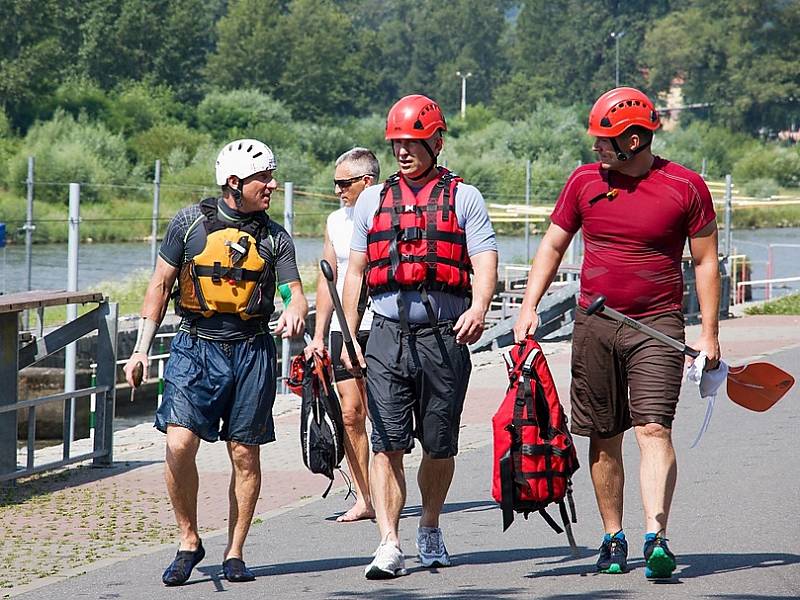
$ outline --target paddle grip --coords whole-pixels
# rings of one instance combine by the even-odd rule
[[[327,260],[323,259],[320,262],[320,268],[327,281],[329,291],[339,323],[341,327],[344,344],[354,370],[354,376],[359,379],[363,377],[363,375],[350,331],[334,280],[332,267]]]

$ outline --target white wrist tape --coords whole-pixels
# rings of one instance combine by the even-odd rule
[[[160,324],[146,317],[140,317],[136,343],[133,352],[148,354],[156,333]]]

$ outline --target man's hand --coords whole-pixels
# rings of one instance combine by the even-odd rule
[[[140,352],[134,352],[125,365],[124,370],[127,383],[132,387],[136,388],[147,379],[149,361],[146,353]],[[137,382],[134,381],[134,371],[138,363],[141,363],[143,367],[141,380]]]
[[[321,356],[325,349],[325,345],[323,339],[314,338],[304,349],[304,355],[307,360],[314,354],[316,354]]]
[[[341,359],[342,363],[348,371],[354,375],[358,374],[357,370],[352,363],[345,343],[342,348]],[[366,370],[367,366],[360,347],[360,344],[354,343],[355,352],[362,372]],[[354,335],[352,339],[356,339]]]
[[[519,343],[525,340],[528,335],[533,335],[538,327],[539,323],[539,318],[535,309],[529,309],[521,308],[517,321],[513,328],[515,342]]]
[[[471,344],[477,341],[481,336],[485,328],[485,315],[484,311],[475,308],[471,308],[461,314],[453,329],[456,334],[456,343],[461,344]]]
[[[285,339],[298,336],[302,334],[305,328],[305,323],[301,314],[294,310],[290,306],[284,310],[278,320],[274,333]]]
[[[718,336],[714,335],[701,335],[701,337],[694,343],[689,346],[701,352],[705,352],[707,357],[705,368],[706,371],[715,369],[718,365],[721,354],[719,343]],[[689,364],[694,360],[688,357],[686,363]]]

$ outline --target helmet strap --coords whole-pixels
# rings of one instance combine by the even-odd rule
[[[231,188],[231,194],[238,210],[242,207],[242,193],[240,189],[235,188]]]
[[[644,150],[650,146],[650,142],[646,143],[627,153],[623,151],[619,145],[616,137],[612,137],[610,140],[616,154],[618,160],[622,161],[626,161]]]
[[[415,177],[408,177],[409,180],[415,181],[420,180],[428,176],[433,169],[437,167],[437,162],[436,157],[426,140],[418,140],[424,147],[428,153],[431,159],[431,163],[427,169],[422,173]],[[394,148],[394,140],[391,141],[392,151],[396,156]]]

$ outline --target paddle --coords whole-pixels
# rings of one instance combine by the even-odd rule
[[[359,380],[363,375],[352,338],[334,280],[333,271],[331,265],[324,258],[320,263],[321,270],[328,283],[328,288],[341,329],[345,347],[354,369],[354,376]]]
[[[766,411],[779,401],[790,389],[795,381],[792,375],[769,363],[759,362],[729,368],[727,380],[727,395],[735,403],[750,410],[760,412]],[[698,356],[700,352],[668,336],[605,305],[605,297],[600,295],[586,309],[587,314],[602,313],[635,329],[693,358]]]

